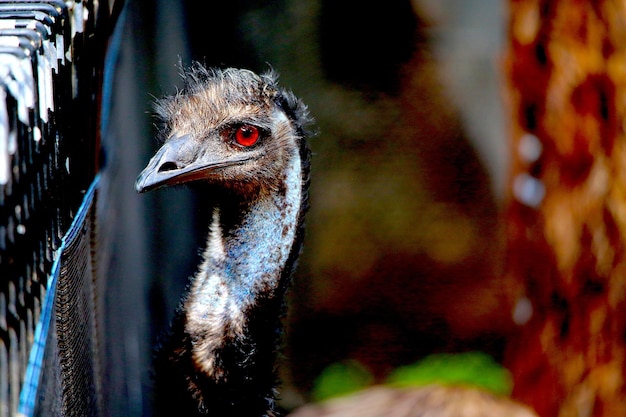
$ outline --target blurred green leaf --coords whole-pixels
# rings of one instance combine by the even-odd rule
[[[396,369],[389,377],[387,383],[390,385],[399,387],[420,386],[436,383],[444,385],[466,385],[475,386],[502,395],[510,394],[512,387],[512,379],[508,371],[493,360],[490,356],[480,352],[470,352],[457,354],[437,354],[431,355],[414,364]]]
[[[386,384],[395,387],[417,387],[431,384],[472,386],[496,393],[500,395],[509,395],[512,388],[512,379],[508,371],[487,354],[480,352],[469,352],[453,354],[436,354],[430,355],[414,364],[398,368],[388,377]],[[317,402],[352,393],[368,387],[374,383],[374,377],[363,365],[356,361],[351,360],[332,364],[325,369],[316,380],[312,392],[313,400]]]
[[[373,383],[374,379],[371,373],[362,365],[356,361],[346,361],[332,364],[326,368],[318,377],[315,382],[312,394],[314,401],[320,401],[348,394],[360,390],[369,386]]]

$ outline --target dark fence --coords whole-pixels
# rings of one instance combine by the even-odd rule
[[[100,163],[99,122],[102,78],[106,43],[120,4],[103,1],[22,0],[17,2],[0,0],[0,417],[19,415],[107,415],[101,394],[103,379],[101,369],[102,345],[102,301],[98,296],[104,283],[100,277],[96,247],[99,240],[95,204],[98,193],[98,174]]]

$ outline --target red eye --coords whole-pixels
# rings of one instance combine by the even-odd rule
[[[235,139],[238,144],[247,147],[254,145],[258,141],[260,134],[259,130],[257,127],[250,125],[242,125],[236,129],[235,135]]]

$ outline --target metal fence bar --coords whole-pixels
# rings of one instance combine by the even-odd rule
[[[48,0],[0,1],[0,417],[16,416],[22,386],[22,411],[27,415],[34,413],[49,415],[79,415],[89,409],[101,414],[98,338],[99,302],[90,254],[96,250],[97,238],[91,235],[75,252],[64,252],[62,245],[71,226],[79,219],[92,223],[92,217],[77,217],[99,169],[99,126],[101,83],[106,43],[121,3],[93,0],[74,1]],[[54,406],[39,388],[39,372],[60,382],[59,404]],[[74,352],[86,346],[88,359],[81,362]],[[73,395],[91,395],[87,402],[73,402]],[[55,264],[59,269],[59,282],[54,281]],[[45,404],[56,409],[37,409],[37,404]],[[83,225],[90,233],[94,233],[95,227]],[[55,288],[57,292],[50,297],[45,296]],[[65,264],[59,261],[66,255]]]

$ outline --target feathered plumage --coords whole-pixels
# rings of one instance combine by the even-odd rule
[[[175,95],[157,101],[155,108],[161,123],[160,133],[165,142],[138,178],[136,188],[141,192],[162,186],[194,181],[206,182],[213,204],[213,215],[203,261],[175,318],[170,334],[160,350],[156,364],[157,412],[163,415],[195,415],[200,414],[238,417],[270,415],[273,409],[275,378],[274,365],[284,309],[284,296],[301,249],[309,179],[309,149],[306,142],[307,128],[311,121],[306,106],[290,92],[279,87],[274,73],[258,75],[250,71],[235,69],[208,69],[197,63],[183,72],[184,88]]]

